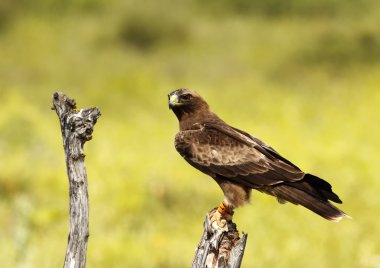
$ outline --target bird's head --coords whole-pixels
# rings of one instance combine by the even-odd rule
[[[205,100],[197,93],[190,89],[186,89],[182,88],[176,90],[172,92],[168,95],[169,103],[169,108],[173,110],[178,119],[181,120],[184,115],[188,115],[192,116],[209,110],[209,107]]]

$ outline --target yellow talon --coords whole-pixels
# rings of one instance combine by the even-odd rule
[[[233,210],[229,207],[223,203],[221,203],[219,207],[214,209],[210,212],[210,223],[212,226],[215,221],[217,226],[218,227],[223,231],[228,231],[227,222],[232,220]]]

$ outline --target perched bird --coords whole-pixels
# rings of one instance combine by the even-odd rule
[[[208,108],[210,107],[203,98],[193,90],[180,88],[174,91],[168,95],[170,108],[179,120],[179,131],[175,137],[175,148],[184,159],[191,165],[202,172],[210,176],[218,183],[224,194],[224,200],[217,209],[221,217],[227,218],[228,214],[232,219],[233,210],[249,202],[251,191],[253,189],[276,197],[280,203],[290,202],[297,205],[301,205],[330,221],[337,221],[349,216],[329,202],[342,203],[338,195],[333,192],[330,184],[324,180],[309,173],[305,173],[288,160],[283,157],[267,144],[245,132],[227,124]]]

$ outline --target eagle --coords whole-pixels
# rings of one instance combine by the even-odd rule
[[[175,147],[178,152],[190,165],[213,178],[220,187],[224,194],[224,200],[214,212],[219,212],[218,224],[221,219],[231,219],[235,208],[241,207],[249,202],[252,189],[274,196],[281,203],[289,202],[306,208],[328,220],[337,222],[348,215],[333,205],[330,201],[341,204],[342,202],[338,195],[332,191],[332,186],[326,181],[314,175],[304,172],[294,164],[282,156],[274,149],[259,139],[250,135],[246,132],[229,125],[211,111],[206,101],[197,93],[191,89],[179,88],[168,95],[170,108],[179,120],[179,131],[175,137]]]

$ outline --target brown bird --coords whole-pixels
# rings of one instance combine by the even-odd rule
[[[329,202],[343,203],[333,191],[330,184],[321,178],[304,172],[288,160],[283,157],[271,147],[260,140],[243,131],[228,125],[209,109],[209,106],[203,98],[193,90],[187,89],[177,89],[168,95],[169,99],[169,108],[172,109],[179,121],[180,130],[175,137],[175,148],[188,163],[202,172],[210,176],[218,183],[224,194],[224,199],[217,210],[223,218],[232,217],[233,210],[249,202],[251,191],[253,189],[276,197],[280,203],[290,202],[294,204],[303,206],[328,220],[337,221],[349,216]]]

